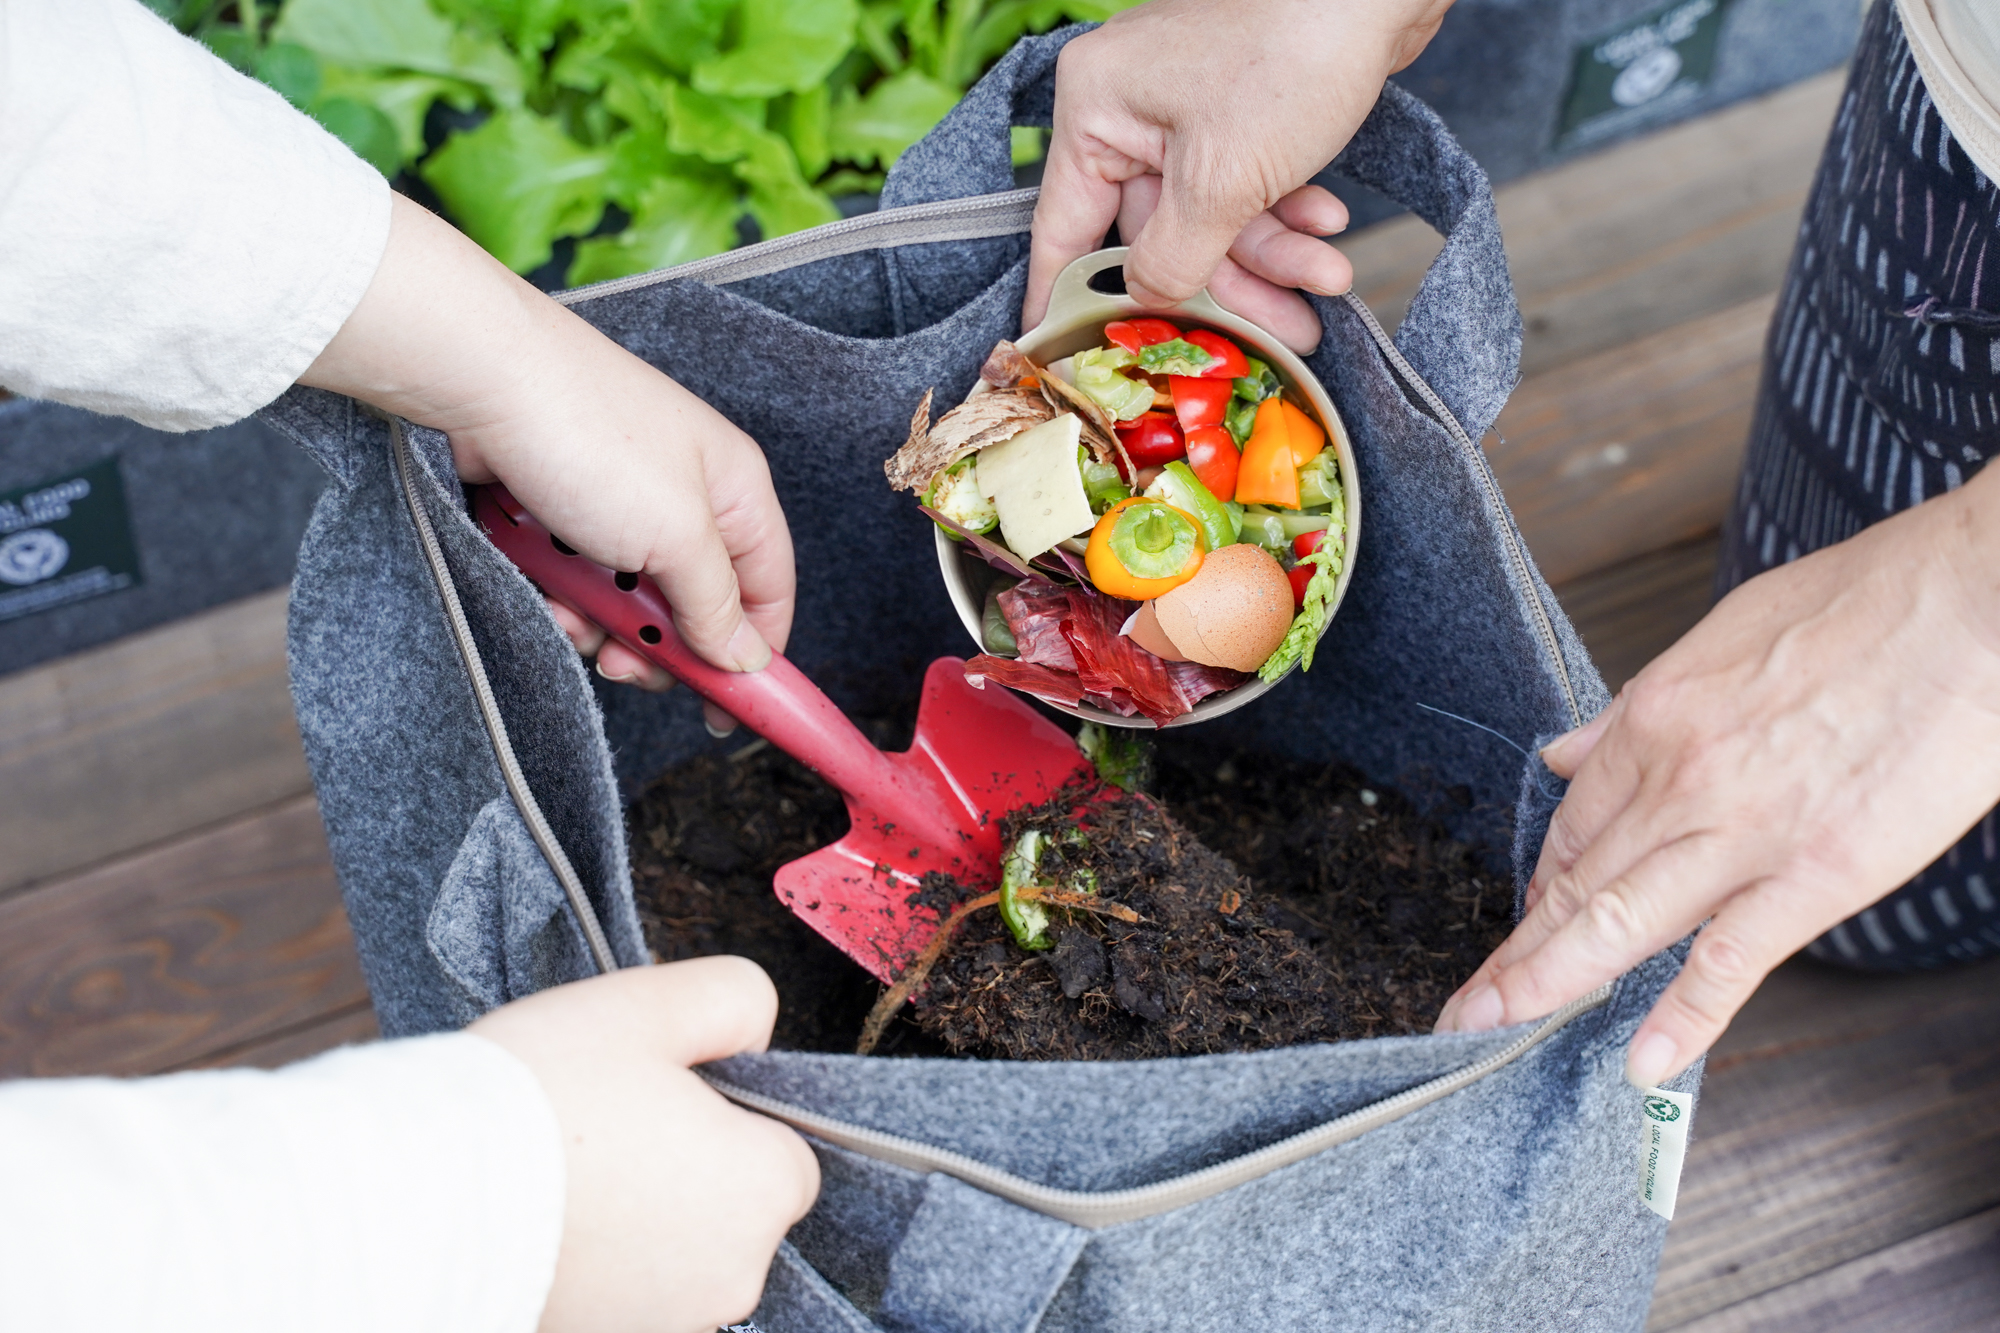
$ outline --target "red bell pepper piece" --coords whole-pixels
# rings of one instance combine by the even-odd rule
[[[1294,594],[1295,610],[1303,610],[1307,587],[1312,577],[1317,571],[1315,566],[1300,564],[1286,572]]]
[[[1226,427],[1211,425],[1188,430],[1185,435],[1187,462],[1189,467],[1211,494],[1219,498],[1234,497],[1240,463],[1240,454]]]
[[[1234,344],[1220,335],[1207,330],[1197,329],[1182,335],[1186,341],[1218,358],[1218,362],[1202,372],[1201,378],[1230,380],[1249,376],[1248,362],[1244,353]]]
[[[1106,325],[1104,335],[1108,342],[1136,355],[1143,346],[1175,340],[1183,335],[1178,328],[1166,320],[1148,317],[1125,321],[1115,321]]]
[[[1233,382],[1211,378],[1177,375],[1168,377],[1175,415],[1184,432],[1198,428],[1222,425],[1233,391]]]
[[[1186,452],[1186,444],[1181,430],[1170,414],[1153,410],[1132,421],[1116,423],[1119,436],[1134,467],[1142,469],[1161,465],[1182,458]]]

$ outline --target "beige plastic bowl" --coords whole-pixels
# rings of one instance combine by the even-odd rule
[[[1346,514],[1343,561],[1328,619],[1329,627],[1343,600],[1354,570],[1361,520],[1361,506],[1353,449],[1341,417],[1322,386],[1296,355],[1265,331],[1219,306],[1204,290],[1169,311],[1149,310],[1126,295],[1101,293],[1088,284],[1098,273],[1121,266],[1127,250],[1120,246],[1078,258],[1056,278],[1046,318],[1017,341],[1021,349],[1041,365],[1101,344],[1104,324],[1133,316],[1158,315],[1225,334],[1272,367],[1283,384],[1305,399],[1329,432],[1329,446],[1336,451],[1342,480]],[[967,632],[983,651],[981,622],[987,588],[1005,576],[940,530],[935,531],[937,555],[944,582]],[[1166,726],[1179,727],[1214,719],[1252,702],[1277,684],[1254,677],[1236,688],[1210,696]],[[1155,724],[1142,716],[1128,718],[1086,704],[1075,706],[1040,700],[1075,717],[1109,726],[1151,728]]]

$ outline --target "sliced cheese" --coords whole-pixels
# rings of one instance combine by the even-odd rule
[[[1090,529],[1096,521],[1085,492],[1078,462],[1081,422],[1075,413],[1066,413],[978,452],[975,465],[978,488],[995,505],[1004,544],[1024,559],[1033,559],[1067,538]]]

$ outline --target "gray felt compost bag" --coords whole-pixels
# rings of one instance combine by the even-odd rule
[[[1642,1098],[1622,1080],[1623,1046],[1679,962],[1671,950],[1545,1021],[1491,1034],[1398,1038],[1149,1062],[1034,1064],[779,1053],[737,1057],[705,1071],[726,1094],[805,1129],[825,1167],[822,1199],[780,1250],[756,1322],[769,1333],[882,1329],[990,1333],[1272,1329],[1640,1329],[1666,1224],[1639,1201]],[[342,398],[295,389],[268,413],[332,475],[301,552],[290,627],[295,696],[327,828],[383,1030],[392,1036],[453,1028],[510,999],[593,971],[591,945],[566,894],[589,897],[606,949],[627,965],[645,962],[624,852],[623,795],[705,742],[692,699],[597,689],[534,591],[470,523],[442,436],[377,420]],[[1608,702],[1602,683],[1531,561],[1477,445],[1515,382],[1521,333],[1486,179],[1427,109],[1392,86],[1343,157],[1341,171],[1404,203],[1449,237],[1393,342],[1356,299],[1315,301],[1327,334],[1309,363],[1342,411],[1357,453],[1368,518],[1352,588],[1313,669],[1203,734],[1276,752],[1351,760],[1380,781],[1421,774],[1432,790],[1462,789],[1460,832],[1514,850],[1517,879],[1532,865],[1560,786],[1512,745],[1572,728]],[[766,448],[796,540],[801,600],[791,657],[845,708],[866,711],[913,697],[928,660],[966,647],[936,574],[929,524],[883,484],[881,466],[923,389],[956,402],[994,342],[1018,329],[1033,192],[1010,190],[1009,124],[1048,124],[1060,35],[1022,43],[890,174],[881,212],[566,298],[581,315],[718,407]]]

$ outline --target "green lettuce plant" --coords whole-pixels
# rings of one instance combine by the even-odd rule
[[[592,282],[705,257],[737,245],[745,216],[767,238],[835,219],[837,195],[874,192],[897,157],[938,122],[982,71],[1020,37],[1070,19],[1102,19],[1137,0],[278,0],[146,0],[165,17],[308,112],[388,177],[408,170],[433,189],[455,223],[508,266],[525,273],[547,264],[558,238],[579,237],[566,282]],[[456,127],[433,150],[425,140],[426,119],[440,101],[455,112]],[[1016,163],[1040,157],[1040,132],[1016,130]]]

